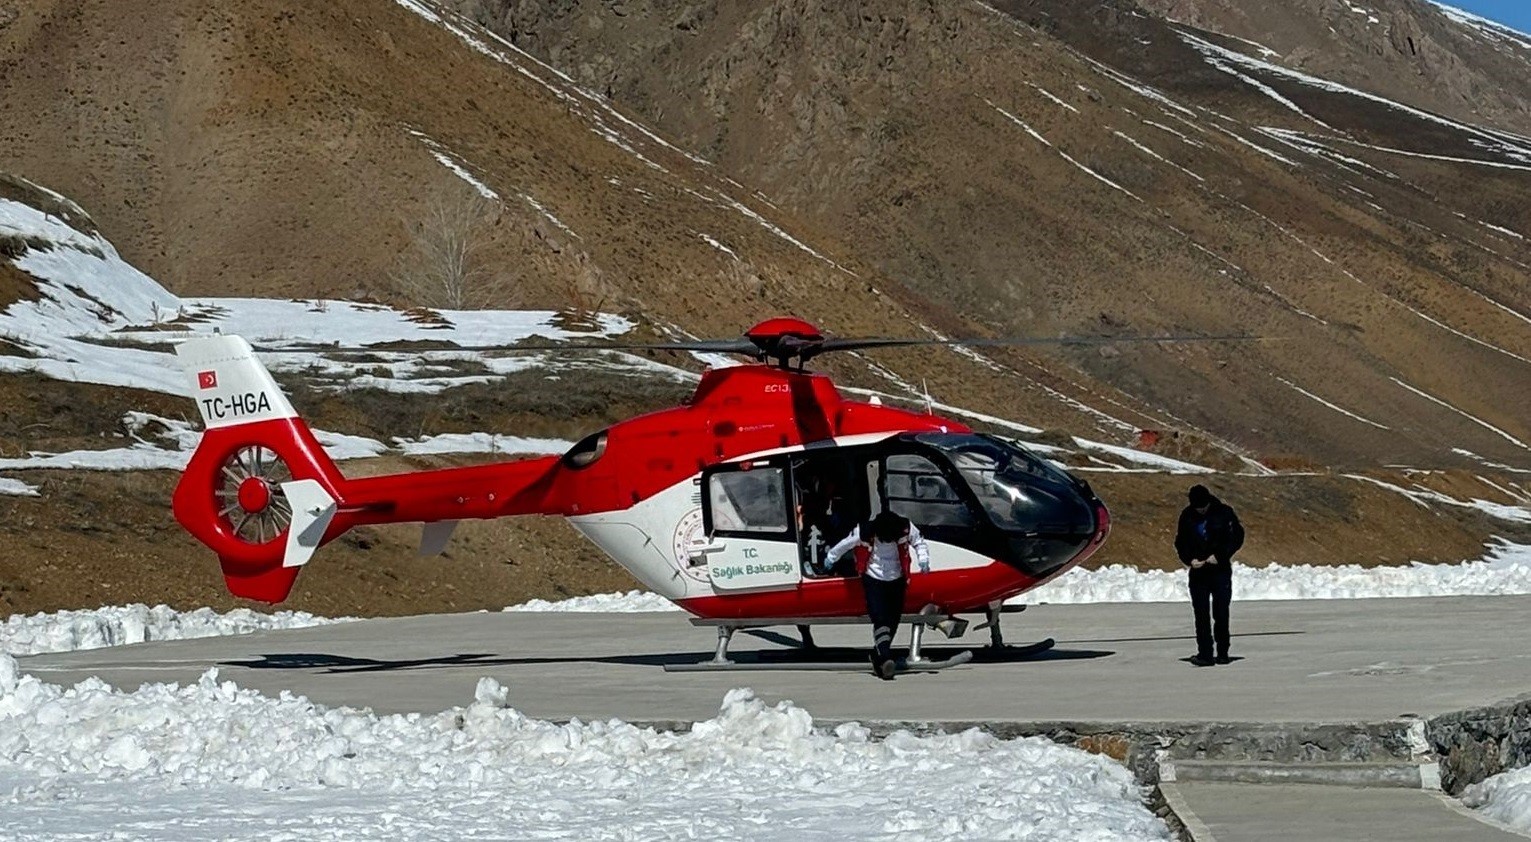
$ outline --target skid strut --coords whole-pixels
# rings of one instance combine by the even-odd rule
[[[985,621],[976,627],[976,629],[988,628],[990,632],[990,649],[997,651],[1005,648],[1000,623],[1002,615],[1006,613],[1016,613],[1026,610],[1026,605],[1007,605],[997,602],[989,604],[985,609]]]
[[[911,623],[911,643],[906,662],[910,664],[918,664],[925,660],[921,653],[924,632],[927,625],[931,624],[938,610],[935,605],[926,605],[920,612],[919,618]]]
[[[727,649],[736,626],[718,625],[717,630],[717,645],[715,653],[710,663],[717,665],[729,665],[733,663],[728,657]]]

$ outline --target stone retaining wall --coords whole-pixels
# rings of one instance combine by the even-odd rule
[[[1443,790],[1456,796],[1467,786],[1504,771],[1531,764],[1531,696],[1494,705],[1437,716],[1426,724],[1427,738],[1440,759]]]

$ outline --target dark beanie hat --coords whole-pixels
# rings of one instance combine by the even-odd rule
[[[1199,507],[1212,502],[1213,496],[1207,487],[1198,483],[1190,488],[1188,494],[1190,505],[1194,507]]]
[[[893,542],[899,539],[907,528],[908,521],[904,518],[891,511],[885,510],[878,515],[872,522],[873,533],[875,538],[884,542]]]

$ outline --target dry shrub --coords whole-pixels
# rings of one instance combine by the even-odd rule
[[[390,277],[404,295],[419,306],[456,310],[486,308],[503,299],[509,290],[510,280],[501,268],[488,261],[484,253],[490,241],[492,227],[498,223],[501,210],[498,204],[471,189],[453,189],[440,192],[432,197],[422,217],[408,221],[409,245],[397,259]]]

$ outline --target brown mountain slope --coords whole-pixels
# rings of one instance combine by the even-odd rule
[[[486,256],[513,280],[496,305],[608,307],[701,333],[730,336],[755,319],[784,312],[804,313],[842,333],[905,333],[916,310],[950,332],[964,327],[855,262],[833,232],[810,231],[719,169],[668,144],[552,70],[481,30],[438,17],[427,5],[365,0],[316,5],[283,0],[250,3],[40,3],[26,5],[0,34],[0,123],[5,166],[85,203],[126,258],[181,294],[400,295],[388,276],[408,229],[442,190],[468,191],[448,166],[467,172],[497,192],[504,208]],[[937,362],[906,354],[905,376],[933,373],[932,388],[959,384],[992,394],[996,406],[1018,406],[1028,386],[946,352]],[[867,385],[889,385],[851,364]]]
[[[469,0],[467,11],[756,184],[811,225],[838,233],[885,273],[995,333],[1142,329],[1245,330],[1284,339],[1254,347],[998,356],[1030,378],[1044,358],[1055,371],[1037,380],[1136,426],[1191,425],[1260,453],[1297,452],[1329,464],[1464,464],[1452,448],[1526,465],[1531,421],[1522,400],[1531,384],[1531,240],[1531,144],[1361,96],[1297,81],[1226,55],[1202,33],[1166,23],[1128,2],[878,3],[824,4],[787,0],[758,4],[653,2],[604,5]],[[1055,423],[1114,425],[1087,412]],[[1025,406],[1031,417],[1055,418],[1053,405]]]
[[[1527,242],[1505,232],[1531,229],[1524,197],[1531,172],[1376,152],[1362,143],[1450,156],[1473,155],[1481,139],[1379,103],[1271,79],[1324,127],[1211,63],[1179,32],[1125,4],[1017,3],[1014,8],[896,2],[818,9],[806,3],[517,7],[536,21],[528,31],[480,1],[482,16],[716,161],[695,161],[513,47],[422,4],[359,0],[320,5],[268,0],[245,4],[30,4],[4,32],[1,133],[10,165],[84,202],[127,257],[181,293],[392,294],[387,272],[430,195],[457,183],[438,157],[472,173],[506,200],[492,254],[513,278],[513,304],[601,303],[721,336],[768,312],[801,312],[842,333],[1252,332],[1281,340],[1239,347],[1138,346],[1122,350],[994,352],[988,359],[892,351],[879,359],[955,403],[975,393],[1020,418],[1128,441],[1138,427],[1200,429],[1252,456],[1294,454],[1329,465],[1472,465],[1458,447],[1493,461],[1522,464],[1531,430],[1516,401],[1531,381]],[[1318,155],[1257,131],[1266,127],[1329,138]],[[1121,73],[1135,74],[1185,100],[1159,101]],[[784,212],[730,182],[728,173],[774,197]]]
[[[1140,0],[1143,7],[1197,27],[1249,40],[1272,51],[1260,55],[1270,61],[1329,78],[1451,117],[1531,135],[1531,93],[1524,81],[1531,76],[1531,36],[1517,36],[1490,26],[1464,25],[1427,0],[1286,0],[1252,3],[1229,0]]]
[[[554,72],[479,33],[476,47],[396,3],[362,0],[320,5],[269,0],[253,3],[30,3],[0,40],[0,92],[8,106],[0,117],[6,167],[46,182],[85,203],[128,260],[182,294],[352,295],[392,293],[386,276],[407,229],[437,191],[468,190],[441,159],[494,186],[506,205],[491,255],[514,275],[514,293],[496,304],[598,303],[689,317],[690,326],[721,329],[736,332],[743,318],[824,303],[855,283],[852,275],[752,214],[769,207],[559,79]],[[880,306],[869,297],[855,312],[875,321]],[[737,259],[706,242],[702,233],[732,247]]]
[[[1214,36],[1168,25],[1128,4],[1015,3],[1001,11],[974,3],[552,4],[476,4],[507,42],[422,0],[38,1],[0,22],[0,169],[15,170],[79,200],[124,256],[181,294],[403,297],[389,276],[409,226],[443,193],[493,192],[499,208],[488,254],[512,282],[494,304],[597,307],[636,316],[650,335],[672,329],[727,337],[761,316],[796,312],[842,334],[934,335],[1248,331],[1271,339],[1255,343],[961,351],[895,350],[822,362],[847,383],[910,395],[926,384],[936,400],[1125,445],[1143,428],[1187,430],[1159,447],[1227,471],[1213,480],[1257,525],[1250,562],[1461,560],[1507,526],[1472,509],[1429,507],[1335,470],[1366,469],[1394,482],[1509,503],[1525,484],[1481,464],[1529,466],[1531,364],[1528,175],[1515,141],[1296,81],[1217,52]],[[0,579],[31,584],[16,608],[124,598],[211,601],[212,576],[176,591],[187,545],[163,538],[165,474],[44,476],[43,498],[0,499],[0,524],[29,543],[0,566]],[[314,579],[300,604],[335,613],[475,607],[622,582],[563,526],[515,521],[487,525],[466,566],[426,592],[407,584],[430,569],[406,557],[414,531],[368,535],[341,548],[335,575]],[[659,396],[604,398],[589,416],[552,418],[488,390],[414,404],[376,395],[295,398],[325,428],[372,435],[518,429],[571,437]],[[1112,543],[1099,562],[1162,563],[1165,528],[1188,478],[1161,474],[1091,474],[1118,513]],[[0,448],[78,447],[140,395],[38,434],[43,411],[104,397],[56,383],[41,397],[0,403]],[[365,565],[378,600],[346,588]],[[31,395],[36,384],[4,378],[0,393]],[[1396,466],[1456,468],[1450,475],[1395,473]],[[2,289],[25,295],[28,280],[10,273]],[[1270,478],[1255,460],[1301,471]],[[54,551],[69,558],[29,573]],[[480,401],[472,415],[439,410]]]

